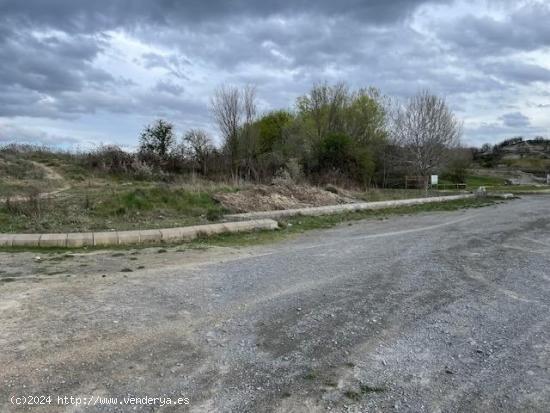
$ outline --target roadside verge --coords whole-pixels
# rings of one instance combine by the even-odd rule
[[[173,228],[125,231],[111,231],[76,233],[24,234],[0,234],[0,247],[33,247],[56,248],[105,247],[123,245],[140,245],[183,242],[193,240],[197,238],[225,234],[232,234],[250,232],[260,230],[274,230],[278,228],[278,223],[276,219],[290,218],[296,216],[316,216],[342,214],[371,210],[380,210],[419,205],[440,203],[477,198],[475,194],[461,194],[459,195],[374,202],[367,202],[319,207],[282,210],[255,212],[228,215],[224,218],[234,221],[212,224]]]

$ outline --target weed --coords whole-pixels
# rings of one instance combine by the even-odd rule
[[[317,375],[315,371],[312,370],[310,371],[304,375],[304,379],[309,380],[315,380],[317,377]]]
[[[355,391],[349,390],[343,393],[349,399],[355,401],[359,401],[361,398],[361,394]]]
[[[1,277],[0,280],[0,282],[4,282],[4,283],[16,281],[16,278],[12,277]]]
[[[362,384],[360,387],[360,389],[361,393],[365,394],[372,393],[379,393],[384,392],[387,390],[385,388],[381,387],[376,387],[370,386],[366,384]]]
[[[63,271],[52,271],[50,272],[45,274],[49,276],[50,276],[62,274],[65,272]]]
[[[211,208],[207,210],[206,217],[208,221],[216,221],[220,220],[223,216],[223,212],[221,209]]]

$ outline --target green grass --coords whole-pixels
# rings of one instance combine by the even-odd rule
[[[354,192],[353,194],[356,199],[370,202],[405,199],[418,198],[424,198],[426,195],[426,190],[422,189],[370,189],[364,192]],[[439,191],[430,189],[427,193],[430,196],[435,196],[444,195]]]
[[[466,184],[467,189],[473,190],[478,188],[481,186],[494,186],[505,185],[505,179],[497,177],[492,176],[480,175],[467,175],[464,183]],[[455,186],[456,182],[452,182],[446,179],[440,179],[438,184],[442,185]]]
[[[142,184],[136,185],[94,183],[89,186],[76,187],[55,198],[16,203],[9,206],[0,203],[0,233],[26,232],[79,232],[114,229],[120,230],[171,227],[201,224],[219,220],[225,212],[222,206],[215,201],[209,192],[188,190],[175,185]]]
[[[505,185],[505,180],[502,178],[490,176],[482,176],[470,175],[466,177],[466,183],[467,187],[472,189],[477,188],[481,186],[498,186]]]
[[[138,188],[120,192],[102,202],[91,206],[91,213],[96,216],[103,217],[110,217],[122,215],[128,217],[134,217],[154,211],[159,215],[163,215],[163,212],[168,213],[176,213],[183,216],[196,217],[206,214],[210,211],[221,211],[221,207],[215,203],[210,194],[203,192],[190,192],[179,189],[174,189],[167,187],[153,187],[151,188]]]
[[[503,161],[507,166],[511,168],[515,168],[523,170],[527,172],[538,173],[544,173],[550,169],[550,159],[532,158],[527,157],[520,159],[508,159]]]

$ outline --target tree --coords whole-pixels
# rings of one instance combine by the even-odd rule
[[[270,112],[260,118],[257,122],[259,137],[259,147],[258,149],[259,153],[265,153],[272,152],[277,149],[281,150],[284,142],[285,129],[289,126],[293,119],[293,115],[287,111],[281,110]]]
[[[444,161],[449,148],[455,147],[459,144],[462,131],[461,125],[443,99],[424,91],[411,98],[404,107],[398,108],[396,115],[393,133],[395,140],[401,147],[404,160],[408,166],[410,171],[419,176],[426,176],[440,168]]]
[[[237,87],[222,85],[215,92],[211,100],[211,111],[223,137],[223,145],[229,154],[231,164],[234,174],[238,166],[238,135],[242,117],[241,93]]]
[[[244,170],[243,171],[249,180],[252,175],[256,181],[259,177],[257,169],[258,131],[254,124],[257,112],[256,97],[256,89],[253,85],[248,85],[243,88],[241,92],[243,125],[239,128],[239,152],[238,152],[240,164]]]
[[[257,109],[256,102],[256,90],[254,86],[250,85],[245,86],[242,90],[237,87],[223,85],[216,90],[211,102],[210,108],[222,135],[223,139],[223,147],[228,154],[230,159],[233,174],[236,175],[242,167],[248,176],[252,173],[256,176],[254,165],[254,160],[256,153],[256,143],[257,133],[253,126],[256,118]]]
[[[175,137],[173,131],[174,128],[172,123],[159,119],[151,125],[147,125],[141,134],[140,139],[140,147],[139,149],[142,154],[154,155],[163,160],[165,160],[174,147],[175,143]]]
[[[348,136],[341,133],[330,133],[321,142],[319,149],[319,159],[318,166],[322,174],[331,171],[338,171],[339,173],[364,184],[367,184],[373,173],[374,165],[372,154],[367,147],[360,145]]]
[[[198,166],[203,175],[207,175],[207,165],[208,157],[213,150],[214,146],[211,138],[204,130],[198,129],[191,129],[183,136],[183,144],[186,151]]]
[[[330,133],[321,142],[319,149],[319,166],[321,170],[328,170],[333,169],[338,170],[341,172],[346,172],[353,154],[353,143],[350,137],[344,134],[338,133]]]
[[[387,143],[387,116],[383,97],[376,88],[360,89],[352,92],[345,83],[330,85],[325,83],[314,85],[310,93],[297,99],[296,122],[300,127],[292,129],[297,133],[291,137],[296,141],[305,138],[303,161],[306,171],[318,173],[327,166],[326,159],[318,155],[327,151],[327,145],[331,145],[333,149],[344,150],[339,145],[351,148],[352,154],[347,159],[350,163],[345,168],[341,164],[337,169],[344,173],[350,178],[364,183],[371,182],[377,169],[385,165],[384,156],[384,148]],[[386,175],[381,173],[382,178]]]
[[[384,108],[383,99],[378,89],[372,88],[358,90],[349,96],[347,105],[343,113],[344,120],[343,122],[345,132],[357,142],[366,145],[374,145],[385,141],[387,137],[386,120],[386,109]]]
[[[465,183],[467,178],[468,170],[471,166],[473,161],[473,150],[470,148],[466,148],[458,147],[449,151],[447,164],[445,170],[445,174],[448,179],[455,183]]]
[[[308,125],[305,130],[317,143],[327,136],[327,134],[343,132],[343,110],[346,106],[349,96],[348,86],[343,82],[332,85],[328,85],[327,83],[315,84],[307,95],[299,97],[297,101],[297,112]]]

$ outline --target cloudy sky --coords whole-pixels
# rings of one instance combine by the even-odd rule
[[[68,146],[87,146],[102,143],[118,143],[132,148],[142,127],[159,116],[174,121],[180,133],[190,127],[202,127],[216,133],[207,106],[213,90],[221,84],[256,84],[262,110],[292,107],[296,97],[317,81],[347,81],[352,87],[377,86],[385,94],[403,99],[426,87],[445,97],[465,125],[465,143],[478,145],[515,135],[550,135],[550,5],[549,1],[477,0],[320,0],[314,1],[199,0],[0,0],[0,143],[14,140]]]

